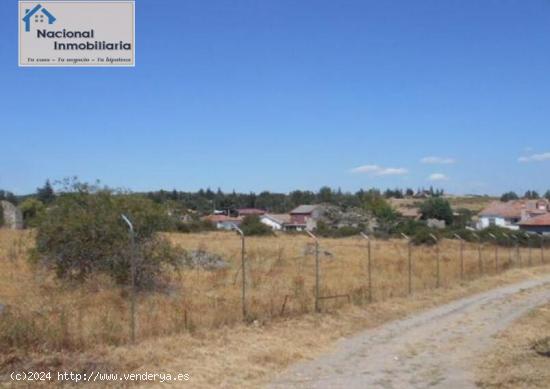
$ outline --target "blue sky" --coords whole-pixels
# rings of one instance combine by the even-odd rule
[[[453,193],[500,193],[506,190],[550,190],[550,0],[456,0],[389,1],[262,0],[187,1],[137,0],[137,65],[135,69],[17,68],[17,3],[13,0],[0,2],[0,16],[13,22],[0,23],[0,187],[21,194],[32,191],[46,180],[76,175],[85,180],[99,179],[106,184],[136,190],[168,189],[191,190],[207,187],[241,191],[316,189],[324,185],[350,190],[371,187],[442,187]]]

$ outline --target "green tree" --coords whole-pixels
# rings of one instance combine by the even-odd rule
[[[529,199],[539,199],[540,197],[537,191],[533,190],[529,190],[525,192],[524,198]]]
[[[519,198],[519,197],[515,192],[511,191],[504,193],[499,200],[505,202],[513,200],[518,200]]]
[[[333,201],[333,192],[331,188],[326,186],[323,186],[319,191],[317,197],[319,202],[324,203],[332,203]]]
[[[550,190],[547,190],[544,196],[547,200],[550,200]]]
[[[19,204],[18,203],[16,196],[11,192],[2,190],[0,190],[0,200],[4,200],[9,202],[15,205]]]
[[[420,206],[420,210],[422,214],[422,219],[433,219],[444,220],[447,225],[451,225],[453,221],[453,212],[451,207],[448,201],[440,197],[436,197],[425,200]]]
[[[45,210],[45,206],[40,200],[33,198],[28,198],[21,203],[19,207],[21,210],[23,215],[23,219],[26,227],[36,227],[39,221],[39,218],[44,215]]]
[[[246,236],[262,236],[273,235],[273,232],[271,228],[261,222],[259,217],[255,215],[246,216],[241,223],[240,228]]]
[[[378,228],[383,231],[388,232],[394,226],[397,221],[397,214],[391,206],[378,190],[372,189],[362,193],[362,201],[363,207],[375,217],[378,223]]]
[[[50,180],[46,180],[46,181],[43,187],[37,189],[36,195],[38,200],[42,202],[44,204],[50,204],[55,198],[55,194],[52,186],[50,182]]]
[[[168,221],[165,211],[149,199],[134,195],[117,193],[85,184],[75,183],[69,192],[60,194],[54,201],[37,226],[36,247],[33,259],[52,267],[60,278],[83,280],[93,273],[104,273],[109,275],[119,284],[128,284],[132,258],[136,260],[136,284],[140,287],[152,287],[166,264],[177,266],[179,253],[164,239],[156,233],[165,229]],[[125,214],[132,220],[135,230],[135,245],[131,244],[128,229],[120,215]]]

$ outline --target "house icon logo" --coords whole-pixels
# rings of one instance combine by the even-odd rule
[[[33,21],[33,19],[35,23],[44,23],[46,20],[49,25],[53,24],[56,20],[53,14],[52,14],[45,8],[41,6],[43,5],[38,4],[32,9],[25,9],[25,15],[22,19],[25,24],[25,31],[30,32],[31,21]]]

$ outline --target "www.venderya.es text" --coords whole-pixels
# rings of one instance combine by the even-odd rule
[[[191,377],[189,373],[152,373],[148,372],[134,373],[93,372],[82,373],[68,372],[48,372],[23,371],[19,372],[13,372],[9,375],[12,381],[41,382],[51,382],[55,381],[62,382],[72,382],[76,383],[83,382],[112,382],[116,381],[120,382],[124,381],[141,382],[157,382],[164,383],[189,381]]]

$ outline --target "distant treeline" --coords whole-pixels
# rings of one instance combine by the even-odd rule
[[[399,198],[412,197],[419,194],[436,197],[444,195],[444,190],[435,188],[412,190],[414,189],[388,189],[382,193],[379,189],[360,190],[353,193],[327,187],[322,187],[318,192],[297,190],[287,194],[264,191],[258,194],[254,193],[226,193],[221,190],[202,189],[197,192],[167,191],[163,190],[145,193],[147,197],[158,203],[164,203],[170,201],[175,201],[181,203],[186,207],[202,213],[207,213],[213,210],[230,210],[242,208],[258,208],[267,210],[274,213],[285,213],[302,204],[316,204],[325,203],[339,206],[343,208],[361,207],[370,202],[374,198]]]

